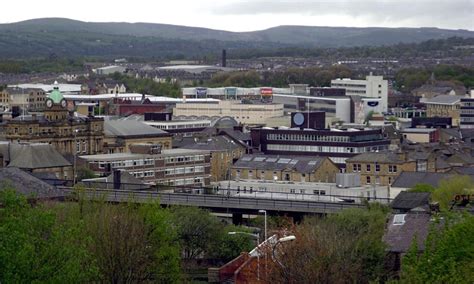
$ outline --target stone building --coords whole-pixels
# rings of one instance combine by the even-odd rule
[[[48,95],[45,103],[46,108],[42,114],[22,115],[6,123],[5,127],[6,139],[10,141],[40,143],[48,143],[52,145],[62,154],[69,154],[74,155],[75,153],[88,154],[94,154],[102,152],[104,134],[103,119],[90,116],[80,116],[74,115],[73,110],[69,111],[67,101],[65,100],[57,87]]]
[[[11,111],[13,107],[17,107],[26,111],[41,111],[45,109],[45,104],[47,96],[44,90],[40,88],[30,88],[12,87],[8,87],[1,91],[0,92],[0,110],[9,110]]]
[[[172,186],[184,186],[186,185],[199,186],[209,185],[210,181],[210,155],[209,151],[182,149],[161,149],[160,145],[156,144],[134,144],[129,147],[132,152],[95,155],[90,155],[80,156],[79,164],[84,164],[98,176],[105,176],[109,175],[115,170],[122,170],[126,171],[135,177],[149,183],[160,184]]]
[[[391,152],[386,151],[382,152],[367,152],[353,157],[346,160],[346,171],[349,173],[359,173],[361,177],[361,184],[385,185],[389,185],[393,183],[395,179],[399,176],[401,172],[415,172],[417,169],[417,162],[414,160],[407,160],[405,154],[398,154]]]
[[[261,155],[244,155],[232,166],[232,178],[236,180],[242,179],[299,182],[335,182],[336,173],[339,173],[339,168],[328,157],[283,156]]]
[[[441,95],[428,99],[423,99],[420,101],[426,105],[426,113],[427,117],[448,117],[452,118],[452,126],[459,126],[460,122],[460,110],[461,104],[460,102],[462,97],[453,95]]]
[[[161,145],[161,149],[172,149],[172,137],[173,135],[167,132],[145,124],[145,123],[139,121],[121,120],[109,120],[104,122],[104,153],[125,153],[130,152],[130,145],[144,143]]]
[[[214,182],[230,179],[230,169],[234,161],[239,159],[246,151],[246,147],[223,135],[210,137],[202,139],[196,139],[195,143],[190,143],[182,148],[211,151],[211,181]]]
[[[54,174],[55,178],[67,180],[73,178],[73,169],[72,164],[65,159],[52,145],[45,143],[22,143],[0,142],[0,168],[7,167],[12,167],[36,174],[43,174],[47,173]]]

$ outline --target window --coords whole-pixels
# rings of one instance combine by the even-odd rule
[[[371,183],[371,178],[372,177],[368,176],[366,178],[366,183],[369,184]]]
[[[403,225],[405,222],[405,218],[406,214],[395,214],[393,220],[393,225]]]
[[[353,164],[353,172],[360,172],[361,168],[361,165],[359,164]]]
[[[295,193],[295,189],[290,189],[290,193],[294,194]]]
[[[389,173],[396,173],[397,171],[397,166],[395,165],[389,165]]]
[[[369,164],[367,164],[366,167],[367,172],[370,172],[371,170],[371,165]]]
[[[375,165],[375,170],[376,172],[380,172],[380,165],[378,164]]]

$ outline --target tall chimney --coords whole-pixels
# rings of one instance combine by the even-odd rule
[[[222,51],[222,67],[226,67],[226,51],[224,48]]]
[[[121,187],[121,171],[119,170],[113,170],[113,185],[114,189],[120,189]]]

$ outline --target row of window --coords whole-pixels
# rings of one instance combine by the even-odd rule
[[[306,194],[306,190],[304,189],[296,189],[292,188],[294,189],[289,189],[289,193],[294,194],[298,194],[296,193],[302,194]],[[239,193],[247,193],[247,186],[243,186],[242,190],[240,186],[237,186],[236,190],[238,194]],[[313,190],[313,194],[318,195],[326,195],[326,191],[324,190]],[[259,187],[255,189],[256,192],[267,192],[267,188],[265,187]],[[253,186],[249,186],[248,193],[253,193],[254,191],[254,189]],[[219,190],[219,188],[216,189]]]
[[[176,186],[186,185],[201,184],[203,183],[203,177],[193,177],[195,178],[178,179],[170,180],[167,182],[169,185]]]
[[[383,145],[368,147],[348,147],[326,146],[318,146],[296,145],[287,145],[271,144],[267,146],[267,150],[280,151],[308,152],[313,152],[336,153],[363,153],[367,152],[376,151],[386,150],[388,146]]]
[[[142,166],[147,165],[149,166],[154,165],[155,160],[150,158],[145,158],[147,159],[128,160],[116,161],[110,162],[111,166],[114,168],[122,168],[138,166]],[[99,163],[99,168],[103,169],[104,168],[105,168],[108,163],[109,162],[101,161]]]
[[[165,160],[166,163],[178,163],[182,162],[199,161],[204,161],[204,155],[194,155],[192,156],[184,156],[170,157],[166,157]]]
[[[204,166],[197,166],[193,167],[189,167],[175,168],[170,168],[165,170],[165,175],[178,175],[182,174],[199,173],[203,173],[204,171]]]
[[[173,129],[179,129],[198,128],[202,128],[207,127],[210,125],[207,123],[202,123],[200,124],[196,124],[178,125],[150,125],[152,126],[159,129],[166,129],[164,130]]]
[[[460,111],[461,115],[466,114],[474,114],[474,109],[463,109]]]
[[[320,135],[298,134],[267,134],[267,140],[286,141],[312,141],[335,142],[350,142],[350,137],[348,136],[336,136]]]
[[[397,165],[389,165],[388,168],[388,172],[391,173],[396,173],[398,169],[397,170]],[[353,164],[353,172],[361,172],[362,166],[361,168],[361,164]],[[366,164],[366,172],[371,172],[372,168],[372,165],[370,164]],[[375,164],[374,169],[375,167],[375,172],[380,172],[381,165],[379,164]]]
[[[133,171],[135,172],[130,172],[130,174],[137,178],[154,177],[155,175],[154,171]]]

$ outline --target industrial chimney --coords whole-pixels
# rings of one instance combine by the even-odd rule
[[[224,48],[222,51],[222,67],[226,67],[226,51]]]

